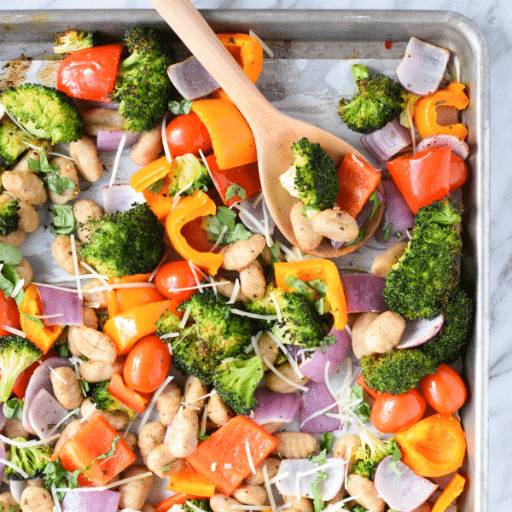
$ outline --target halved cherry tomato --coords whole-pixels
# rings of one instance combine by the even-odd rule
[[[12,328],[20,330],[21,329],[20,322],[20,315],[15,299],[11,297],[5,298],[4,292],[0,290],[0,336],[6,336],[12,333],[2,328],[2,326],[12,327]]]
[[[422,417],[426,409],[426,401],[416,389],[411,389],[406,393],[398,395],[392,395],[388,393],[382,393],[377,396],[371,410],[371,420],[376,429],[383,433],[395,433],[410,427],[419,421]]]
[[[193,272],[191,267],[187,261],[180,260],[166,263],[159,268],[155,277],[154,281],[158,291],[168,299],[175,300],[180,303],[189,299],[197,290],[175,291],[181,289],[195,287],[198,285],[194,276],[194,272],[200,282],[204,279],[198,270]]]
[[[451,192],[459,188],[466,182],[468,174],[468,169],[464,159],[452,151],[451,155],[450,166],[450,179],[449,188]]]
[[[150,335],[138,341],[130,351],[126,359],[123,369],[123,373],[124,379],[127,385],[137,391],[145,393],[150,393],[154,391],[163,383],[169,372],[171,365],[171,356],[167,344],[155,335]]]
[[[171,155],[178,156],[190,153],[199,156],[200,149],[204,154],[212,150],[212,144],[209,132],[204,124],[193,111],[188,114],[183,114],[176,117],[169,123],[166,129],[166,136]]]
[[[464,404],[467,394],[466,386],[458,373],[449,366],[445,364],[441,364],[434,373],[426,376],[421,380],[419,386],[420,392],[430,406],[438,412],[446,414],[451,414],[458,410]]]

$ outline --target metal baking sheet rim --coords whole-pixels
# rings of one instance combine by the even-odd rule
[[[406,41],[414,35],[434,43],[448,45],[465,62],[463,82],[469,84],[470,105],[469,110],[473,174],[466,200],[466,249],[469,241],[469,275],[475,292],[476,316],[473,336],[474,340],[466,360],[466,376],[470,386],[470,397],[462,416],[468,436],[468,461],[465,469],[471,485],[463,498],[462,507],[463,512],[486,512],[488,493],[488,395],[489,363],[490,183],[490,95],[488,47],[479,29],[465,16],[448,11],[304,10],[222,10],[203,10],[202,14],[218,30],[253,28],[262,38],[309,41],[330,41],[337,36],[339,41]],[[127,25],[142,23],[165,27],[159,15],[153,10],[51,10],[42,12],[26,11],[0,11],[0,44],[19,43],[32,43],[51,42],[55,33],[65,28],[100,28],[106,32],[121,35]]]

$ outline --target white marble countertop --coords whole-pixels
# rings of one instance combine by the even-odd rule
[[[508,322],[499,320],[509,318],[512,305],[511,252],[510,239],[511,235],[507,196],[512,190],[512,181],[507,178],[510,168],[509,159],[501,160],[499,156],[512,139],[512,112],[509,101],[503,106],[503,99],[508,98],[512,76],[512,11],[508,0],[482,0],[473,2],[468,0],[377,0],[194,0],[196,8],[242,8],[295,9],[410,9],[451,10],[465,15],[481,30],[489,46],[491,79],[492,170],[491,181],[491,334],[490,371],[489,510],[495,512],[507,512],[512,510],[512,488],[509,483],[512,466],[512,437],[509,430],[512,425],[512,401],[506,386],[512,386],[512,354]],[[151,8],[149,0],[42,0],[18,0],[14,2],[0,0],[0,9],[79,9],[106,8],[110,9]]]

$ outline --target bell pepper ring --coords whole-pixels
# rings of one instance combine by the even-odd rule
[[[217,207],[214,202],[206,193],[196,190],[192,196],[181,197],[176,207],[168,215],[165,221],[165,227],[170,240],[176,251],[185,259],[204,269],[211,275],[215,275],[218,271],[224,260],[224,255],[210,252],[201,252],[192,248],[181,232],[182,227],[189,222],[199,217],[210,215],[215,215]]]
[[[418,100],[414,113],[414,121],[421,137],[424,138],[437,134],[443,134],[452,135],[465,140],[468,130],[462,123],[457,123],[444,126],[437,123],[437,107],[452,107],[458,110],[463,110],[469,105],[469,99],[463,91],[465,86],[457,82],[451,82],[445,89],[439,90],[432,94]]]

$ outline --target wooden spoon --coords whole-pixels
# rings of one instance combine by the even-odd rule
[[[232,99],[249,124],[255,137],[258,157],[258,164],[263,193],[271,214],[277,226],[283,234],[293,245],[298,246],[290,220],[290,212],[297,199],[291,196],[280,184],[279,176],[285,172],[293,162],[291,145],[305,136],[312,142],[318,142],[338,166],[346,153],[353,153],[365,161],[363,156],[348,143],[317,127],[285,115],[272,106],[245,74],[200,14],[188,0],[151,0],[155,8],[183,42]],[[315,251],[309,251],[316,256],[330,258],[353,252],[367,241],[378,227],[384,210],[383,202],[367,228],[365,236],[359,243],[335,249],[326,238]],[[379,185],[383,197],[383,186]]]

